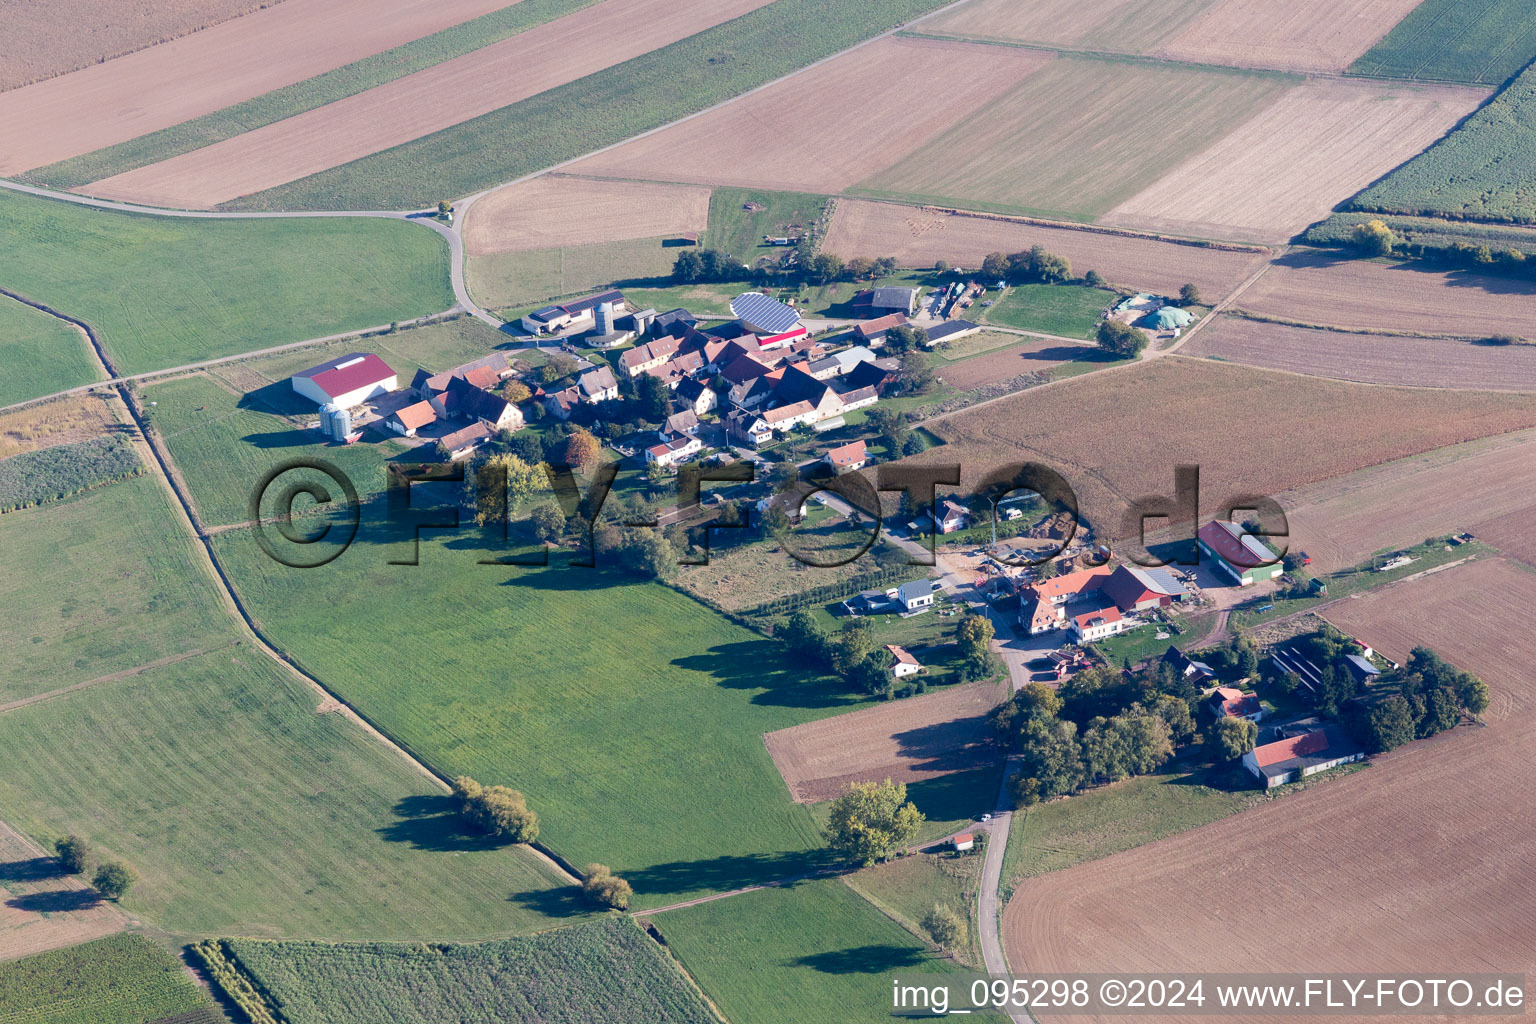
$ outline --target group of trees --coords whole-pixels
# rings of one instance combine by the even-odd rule
[[[1411,232],[1399,233],[1382,219],[1371,219],[1354,225],[1349,231],[1348,242],[1361,256],[1368,257],[1397,256],[1440,263],[1477,271],[1493,271],[1529,276],[1536,272],[1536,263],[1524,250],[1511,246],[1496,248],[1486,243],[1458,240],[1420,240]],[[1327,240],[1337,244],[1337,235]]]
[[[1098,346],[1107,353],[1117,358],[1136,358],[1147,346],[1147,337],[1142,331],[1123,322],[1112,319],[1104,319],[1099,325],[1096,338]]]
[[[537,814],[528,808],[523,793],[504,786],[483,786],[471,777],[464,776],[455,779],[452,787],[454,796],[459,800],[461,816],[470,827],[496,841],[527,844],[534,842],[539,834],[539,822]]]
[[[1041,283],[1056,284],[1072,280],[1071,264],[1067,258],[1048,252],[1036,244],[1028,250],[1009,254],[994,252],[984,258],[981,268],[981,275],[990,280],[1005,280],[1011,283]],[[1089,272],[1097,279],[1097,272]]]
[[[608,866],[598,863],[587,864],[583,873],[581,887],[583,895],[590,901],[599,906],[623,911],[629,908],[634,893],[630,883],[612,874]]]
[[[91,887],[104,899],[118,900],[128,893],[137,877],[131,868],[121,862],[107,861],[98,864],[91,879]],[[55,842],[56,857],[66,873],[72,875],[84,875],[89,871],[93,858],[89,843],[80,836],[71,834]]]
[[[866,423],[876,431],[878,439],[892,458],[917,454],[924,449],[924,445],[911,431],[906,415],[887,406],[876,405],[866,413]]]
[[[913,842],[925,817],[906,797],[906,786],[887,779],[882,782],[853,783],[833,802],[826,832],[829,848],[850,862],[864,867],[888,858]]]
[[[1488,707],[1489,693],[1486,684],[1475,676],[1451,666],[1430,649],[1422,646],[1414,648],[1407,663],[1399,669],[1392,670],[1377,681],[1372,694],[1351,702],[1344,708],[1344,720],[1354,736],[1373,753],[1387,751],[1417,738],[1424,738],[1455,727],[1460,722],[1462,713],[1479,714]]]
[[[723,251],[709,248],[687,249],[678,256],[673,265],[673,278],[680,283],[739,281],[745,276],[746,269],[740,261],[730,254]]]
[[[898,682],[891,676],[892,656],[878,640],[873,626],[868,621],[856,620],[833,634],[823,630],[810,613],[804,610],[793,612],[775,634],[795,655],[839,676],[857,690],[887,699],[926,691],[926,683],[920,678]],[[959,675],[966,680],[986,678],[995,674],[1001,665],[989,649],[995,629],[986,615],[967,615],[957,627],[957,645],[960,658]]]
[[[898,268],[898,261],[893,257],[868,258],[856,257],[846,260],[832,253],[813,253],[802,247],[797,252],[799,276],[812,284],[823,285],[842,280],[857,282],[874,280],[894,274]],[[672,276],[678,283],[723,282],[754,280],[771,275],[771,268],[748,266],[729,253],[716,249],[687,249],[674,260]]]

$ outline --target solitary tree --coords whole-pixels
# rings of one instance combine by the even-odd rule
[[[56,842],[57,857],[68,874],[80,874],[84,872],[89,858],[89,847],[87,841],[73,833]]]
[[[1226,717],[1215,723],[1211,733],[1212,754],[1218,760],[1227,761],[1241,757],[1253,749],[1257,738],[1257,726],[1252,722],[1245,719]]]
[[[531,391],[525,383],[516,379],[511,379],[501,389],[502,398],[515,405],[527,401],[531,396]]]
[[[827,829],[829,847],[852,862],[867,866],[890,855],[913,840],[925,817],[906,799],[906,786],[887,779],[881,783],[853,783],[833,804]]]
[[[1105,287],[1105,280],[1098,271],[1090,269],[1084,276],[1084,284],[1089,287],[1096,288],[1101,288]]]
[[[902,392],[906,394],[921,394],[932,386],[935,375],[925,353],[912,349],[901,356],[898,380]]]
[[[1102,350],[1120,358],[1132,358],[1137,356],[1145,349],[1147,342],[1146,336],[1139,330],[1117,320],[1106,320],[1100,323],[1097,335],[1097,343]]]
[[[1397,237],[1387,224],[1377,218],[1358,225],[1353,228],[1352,233],[1354,244],[1369,256],[1383,256],[1390,255],[1397,241]]]
[[[1186,283],[1181,287],[1180,294],[1180,298],[1183,305],[1202,305],[1202,300],[1198,288],[1192,283]]]
[[[952,950],[963,944],[967,935],[966,921],[950,905],[937,904],[924,916],[921,925],[940,949]]]
[[[566,463],[584,473],[595,465],[601,452],[601,443],[588,431],[579,427],[574,429],[567,440],[564,454]]]
[[[994,281],[1004,279],[1008,270],[1008,258],[1003,252],[994,252],[987,255],[982,262],[981,272],[984,277]]]
[[[116,862],[107,862],[99,867],[92,881],[92,887],[105,899],[118,900],[128,892],[137,878],[136,874],[126,865]]]
[[[607,866],[599,863],[587,864],[583,874],[582,887],[583,894],[595,904],[613,909],[622,910],[628,909],[633,893],[631,885],[623,879],[613,875]]]
[[[446,200],[439,200],[437,204],[438,215],[445,218],[452,212],[452,206],[450,201]]]
[[[946,274],[951,270],[951,265],[947,260],[939,259],[935,261],[934,270],[935,274],[940,275]]]

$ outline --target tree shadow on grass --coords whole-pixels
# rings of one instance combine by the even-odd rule
[[[466,827],[459,813],[458,800],[448,795],[414,795],[399,800],[393,809],[399,820],[375,831],[387,841],[409,844],[414,849],[441,852],[466,852],[498,849],[510,844],[487,837]]]
[[[90,890],[72,890],[38,892],[15,897],[6,901],[6,906],[23,911],[43,913],[54,913],[85,910],[99,905],[103,902],[99,894]]]
[[[25,883],[42,881],[65,876],[67,872],[58,858],[41,856],[24,860],[0,863],[0,884],[11,882]]]
[[[824,850],[788,851],[769,854],[729,855],[695,861],[677,861],[619,872],[638,892],[650,895],[698,893],[702,891],[719,892],[813,874],[836,867],[839,863],[831,852]]]
[[[751,697],[752,703],[766,706],[817,709],[848,707],[859,703],[859,699],[842,689],[843,684],[829,677],[791,665],[781,646],[766,638],[716,645],[705,653],[680,657],[671,662],[676,668],[712,674],[723,688],[763,691]]]
[[[508,901],[549,918],[566,918],[584,916],[594,912],[594,908],[584,898],[578,886],[570,885],[546,889],[514,893],[508,897]]]
[[[928,959],[922,950],[909,947],[879,944],[862,946],[807,955],[789,961],[789,965],[810,967],[823,973],[834,974],[880,974],[921,965]]]

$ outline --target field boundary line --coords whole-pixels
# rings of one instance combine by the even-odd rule
[[[240,641],[231,641],[222,647],[202,648],[163,657],[141,665],[83,681],[50,691],[0,704],[0,715],[9,712],[101,684],[118,681],[136,676],[145,672],[211,653],[228,647],[237,646]]]

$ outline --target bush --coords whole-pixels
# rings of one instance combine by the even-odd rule
[[[495,840],[517,843],[531,843],[537,839],[540,828],[537,814],[527,807],[525,797],[521,792],[502,786],[483,787],[472,778],[465,776],[455,780],[452,791],[461,801],[461,814],[471,827]]]
[[[582,889],[584,895],[595,904],[617,910],[627,910],[630,906],[633,890],[629,883],[618,877],[613,875],[607,866],[598,863],[588,864],[583,874]]]
[[[950,906],[937,904],[924,916],[921,925],[940,949],[953,949],[965,942],[968,931],[966,920]]]
[[[68,874],[80,874],[85,871],[89,857],[89,847],[85,839],[72,834],[56,842],[57,857]]]
[[[128,892],[137,878],[136,874],[126,865],[116,862],[110,862],[100,865],[92,881],[92,887],[105,899],[118,900]]]

